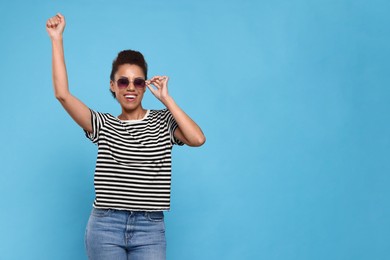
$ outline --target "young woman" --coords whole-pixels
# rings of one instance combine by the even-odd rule
[[[171,150],[173,145],[201,146],[205,141],[205,137],[198,125],[178,106],[168,92],[168,76],[155,76],[147,80],[147,65],[142,54],[136,51],[130,50],[121,51],[113,62],[110,78],[110,91],[121,106],[121,112],[117,117],[107,113],[100,113],[92,110],[70,93],[64,57],[63,40],[63,33],[65,26],[65,18],[60,13],[46,21],[46,28],[52,42],[52,59],[53,81],[55,96],[77,124],[83,128],[88,138],[98,145],[98,152],[94,180],[96,196],[86,230],[85,237],[86,248],[89,259],[133,259],[165,259],[166,247],[164,216],[163,211],[168,210],[170,206]],[[143,108],[142,100],[147,87],[155,97],[163,103],[166,109],[160,110],[148,110]]]

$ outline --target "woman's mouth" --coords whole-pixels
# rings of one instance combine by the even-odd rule
[[[129,94],[125,94],[127,95],[124,95],[127,101],[131,102],[135,100],[136,99],[136,95]]]

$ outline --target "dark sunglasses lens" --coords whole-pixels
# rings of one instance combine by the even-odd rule
[[[135,79],[134,82],[134,86],[140,88],[146,87],[145,86],[145,80],[143,79]]]
[[[118,79],[117,83],[119,88],[126,88],[129,84],[129,80],[124,78],[120,78],[122,79]]]

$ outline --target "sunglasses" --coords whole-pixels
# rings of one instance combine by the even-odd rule
[[[119,88],[124,89],[122,88],[127,88],[129,86],[130,82],[134,82],[133,83],[136,88],[144,88],[146,84],[144,79],[140,78],[137,78],[132,81],[131,81],[127,78],[121,78],[117,80],[117,84]]]

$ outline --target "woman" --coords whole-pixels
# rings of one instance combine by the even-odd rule
[[[198,125],[178,106],[168,92],[168,76],[155,76],[147,80],[147,65],[142,54],[136,51],[128,50],[120,52],[113,63],[110,79],[110,90],[121,106],[121,114],[116,117],[110,114],[93,111],[69,92],[62,39],[65,26],[65,18],[60,13],[47,20],[46,27],[52,43],[52,57],[53,81],[55,96],[76,123],[82,127],[90,140],[98,145],[98,153],[94,181],[96,196],[86,230],[85,239],[87,252],[89,259],[165,259],[166,251],[164,216],[163,211],[170,209],[171,150],[173,145],[201,146],[205,141],[205,137]],[[166,109],[160,110],[147,110],[142,107],[142,100],[147,87],[153,95],[165,105]]]

